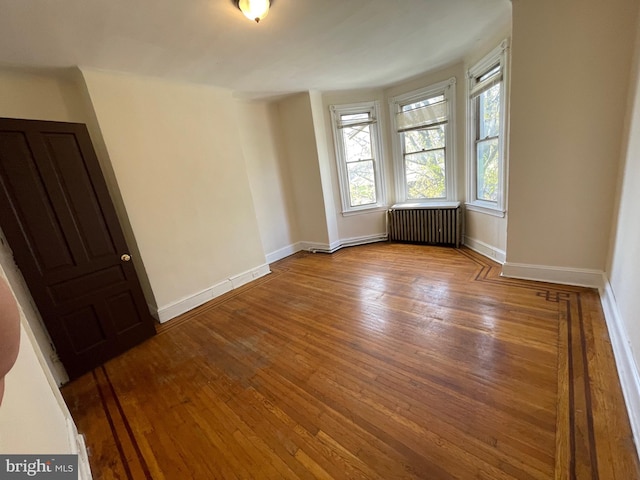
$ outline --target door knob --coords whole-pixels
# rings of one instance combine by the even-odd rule
[[[131,260],[131,256],[130,255],[125,253],[121,256],[121,260],[125,262],[129,262]]]

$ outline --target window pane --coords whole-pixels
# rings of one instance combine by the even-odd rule
[[[441,125],[434,128],[404,132],[404,149],[405,153],[413,153],[425,150],[445,148],[445,125]]]
[[[350,198],[350,204],[352,207],[376,203],[375,175],[374,171],[373,160],[347,164]]]
[[[497,138],[492,139],[480,142],[476,145],[477,165],[477,199],[486,201],[497,202],[499,169],[498,167],[499,149],[499,142]]]
[[[364,159],[371,159],[373,158],[371,146],[371,140],[370,125],[361,125],[354,127],[347,127],[342,129],[345,151],[345,159],[347,163],[358,161]]]
[[[410,104],[402,105],[401,107],[401,111],[406,111],[426,106],[434,104],[440,102],[444,101],[444,94],[442,94],[437,96],[429,98],[416,102]]]
[[[441,149],[428,152],[424,152],[405,155],[405,168],[408,199],[423,199],[428,198],[433,199],[446,197],[445,177],[445,150]]]
[[[501,84],[499,83],[479,95],[478,103],[479,139],[482,139],[499,135],[500,96]]]

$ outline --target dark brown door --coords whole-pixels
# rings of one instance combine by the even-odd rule
[[[8,119],[0,119],[0,223],[63,363],[69,375],[73,379],[148,338],[155,333],[153,320],[149,313],[117,218],[86,128],[81,124]]]

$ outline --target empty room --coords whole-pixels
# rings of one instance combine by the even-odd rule
[[[201,0],[169,1],[0,0],[0,478],[137,479],[590,479],[640,480],[640,247],[640,4],[635,0],[348,0]]]

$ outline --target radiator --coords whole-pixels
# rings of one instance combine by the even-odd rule
[[[391,207],[388,212],[388,226],[389,240],[412,243],[447,245],[459,247],[461,234],[460,202],[440,202],[436,204],[398,204]]]

